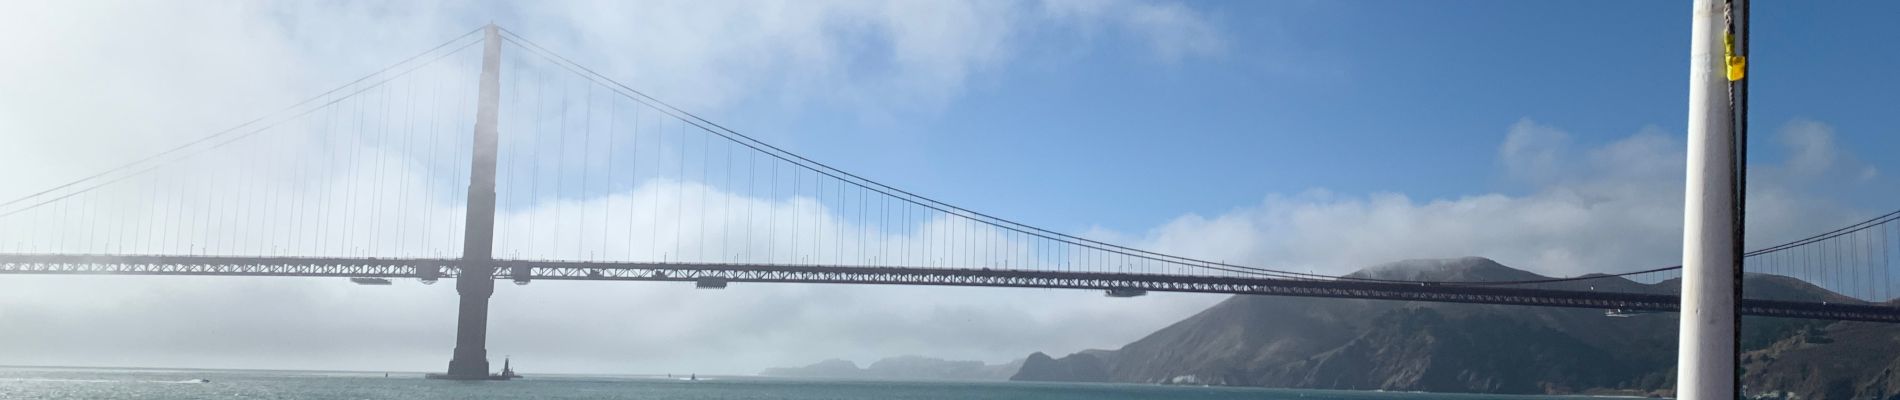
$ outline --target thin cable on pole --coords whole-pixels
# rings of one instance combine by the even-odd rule
[[[1741,357],[1742,349],[1742,311],[1740,305],[1744,296],[1745,270],[1747,249],[1744,244],[1746,228],[1747,167],[1748,125],[1747,79],[1730,79],[1729,92],[1732,136],[1731,145],[1733,204],[1731,243],[1732,303],[1731,311],[1732,357]],[[1746,58],[1748,35],[1748,0],[1729,0],[1729,32],[1741,40],[1731,44],[1737,56]],[[1738,368],[1732,380],[1735,394],[1743,393],[1740,372]],[[1740,359],[1736,358],[1735,365],[1740,365]],[[1725,58],[1724,63],[1732,61]]]

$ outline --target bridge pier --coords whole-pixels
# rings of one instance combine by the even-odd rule
[[[456,286],[459,298],[456,344],[447,374],[437,377],[462,380],[490,380],[485,346],[489,301],[494,289],[494,264],[492,256],[494,216],[496,205],[495,180],[498,149],[499,78],[501,42],[498,27],[491,23],[485,27],[485,45],[479,85],[479,99],[475,125],[466,216],[464,247]]]
[[[494,280],[488,277],[492,274],[492,266],[472,266],[466,265],[462,267],[463,276],[457,278],[457,289],[459,300],[456,345],[445,377],[450,379],[473,380],[486,380],[489,376],[485,345],[489,301],[494,290]]]

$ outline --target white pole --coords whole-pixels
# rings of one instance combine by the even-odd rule
[[[1734,206],[1732,109],[1729,102],[1723,43],[1727,27],[1723,3],[1716,0],[1694,0],[1690,68],[1689,105],[1683,248],[1677,391],[1677,398],[1697,400],[1736,399],[1735,309],[1736,305],[1732,242]]]

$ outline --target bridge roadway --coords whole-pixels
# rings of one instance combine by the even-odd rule
[[[1148,274],[992,269],[869,267],[695,263],[652,263],[496,260],[493,279],[539,280],[666,281],[691,282],[719,286],[731,282],[862,284],[1039,288],[1268,295],[1516,305],[1672,312],[1678,310],[1679,297],[1672,294],[1635,293],[1469,285]],[[138,255],[0,254],[0,274],[69,274],[291,277],[456,278],[462,261],[450,259],[258,257]],[[1740,304],[1745,315],[1900,323],[1900,307],[1860,304],[1794,302],[1748,299]],[[515,272],[525,266],[526,274]]]

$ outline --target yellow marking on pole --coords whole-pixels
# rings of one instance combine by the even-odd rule
[[[1726,72],[1729,82],[1742,80],[1745,76],[1746,64],[1746,58],[1735,54],[1734,49],[1734,34],[1726,34],[1724,38]]]

